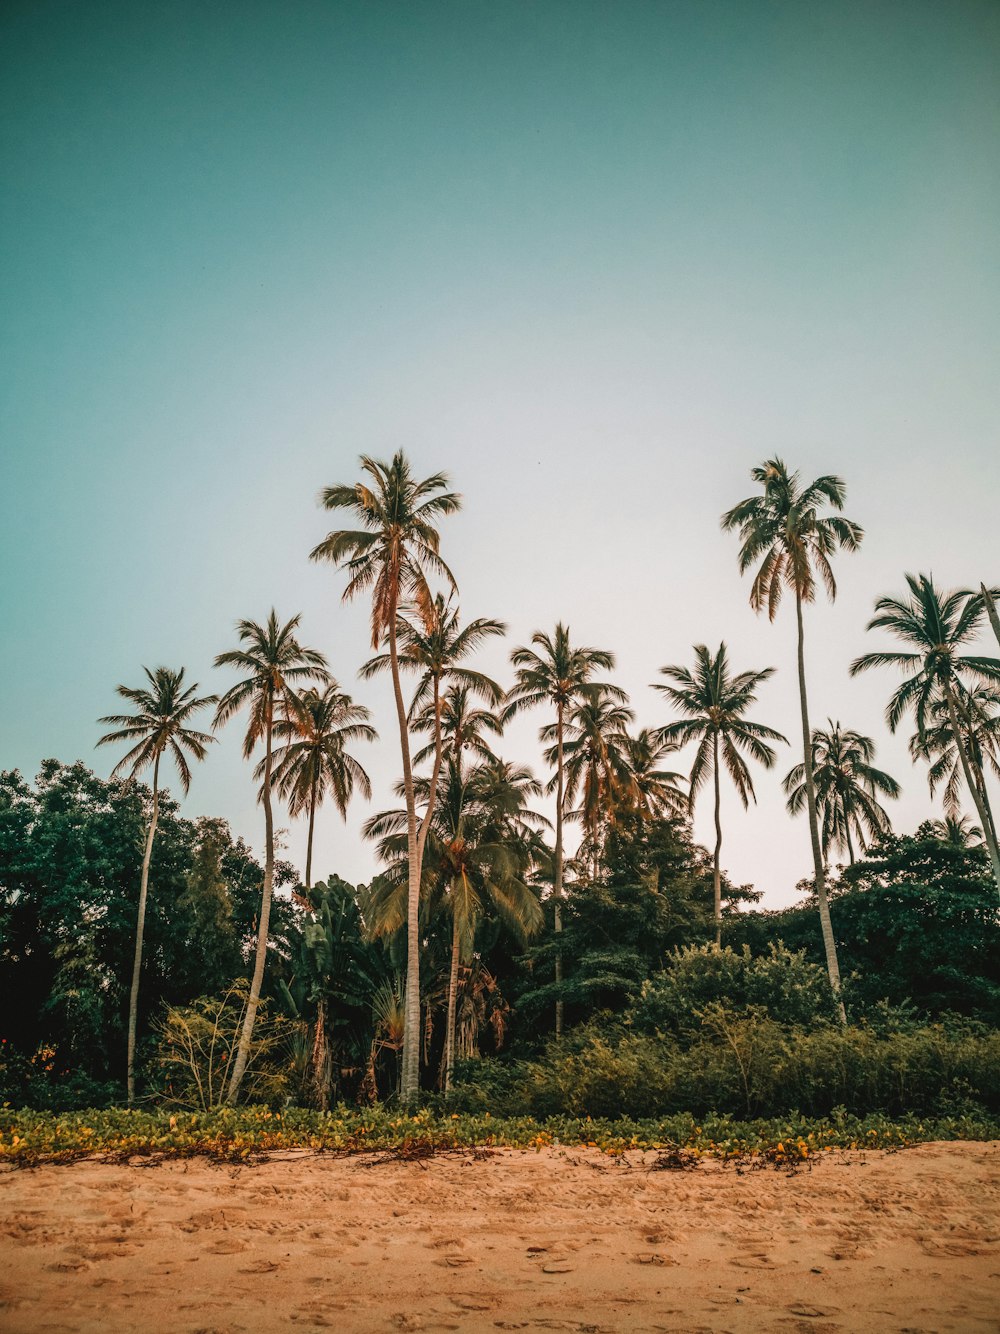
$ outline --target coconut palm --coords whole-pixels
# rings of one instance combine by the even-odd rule
[[[1000,778],[1000,691],[992,687],[976,686],[967,690],[960,686],[957,690],[958,710],[965,747],[993,837],[997,838],[996,827],[985,779],[988,770]],[[931,796],[943,782],[943,804],[947,817],[959,815],[961,789],[963,778],[962,767],[948,715],[947,700],[938,697],[929,707],[925,734],[915,733],[909,744],[911,757],[928,761],[928,781]]]
[[[449,760],[440,773],[424,868],[424,914],[427,921],[443,910],[450,916],[452,928],[443,1077],[444,1090],[449,1090],[454,1059],[456,1016],[460,964],[472,958],[477,929],[487,913],[495,915],[521,944],[542,927],[542,915],[537,896],[522,879],[531,862],[534,829],[546,822],[526,805],[541,789],[527,769],[494,760],[474,767],[466,778],[457,760]],[[377,894],[371,895],[369,912],[373,934],[388,935],[401,928],[405,920],[403,892],[405,881],[404,850],[405,811],[384,812],[366,822],[365,833],[380,839],[379,852],[388,864]],[[426,807],[430,799],[428,779],[417,779],[417,797]]]
[[[590,874],[596,879],[599,867],[601,823],[613,820],[616,805],[621,803],[629,787],[630,775],[627,762],[628,726],[634,719],[634,713],[601,683],[588,683],[582,687],[578,698],[565,719],[563,748],[564,800],[569,805],[580,795],[581,806],[566,817],[581,821],[590,858]],[[558,724],[552,723],[542,729],[542,740],[557,742],[543,754],[547,764],[557,766]],[[552,795],[558,780],[558,771],[546,786],[546,793]]]
[[[875,747],[873,740],[828,719],[829,730],[815,729],[812,738],[811,767],[821,825],[824,857],[828,857],[831,849],[846,850],[851,864],[856,861],[852,831],[862,850],[866,850],[869,841],[891,830],[890,820],[877,797],[897,798],[901,790],[899,784],[885,772],[873,767]],[[798,815],[806,804],[805,767],[798,763],[788,774],[783,782],[789,812]]]
[[[625,795],[625,802],[638,816],[641,822],[671,818],[686,819],[690,813],[689,795],[681,790],[679,784],[688,781],[681,773],[660,768],[665,756],[673,753],[679,748],[675,742],[664,741],[651,729],[643,728],[634,736],[627,736],[625,742],[625,761],[628,772],[628,785]]]
[[[420,1021],[419,924],[421,869],[407,714],[402,695],[397,625],[400,606],[411,605],[421,618],[427,634],[433,629],[433,600],[427,581],[428,572],[438,574],[454,589],[455,580],[440,556],[436,521],[460,509],[460,496],[448,490],[447,476],[440,472],[420,481],[415,479],[405,455],[399,450],[388,464],[363,455],[360,462],[365,479],[354,485],[334,485],[321,492],[321,503],[327,510],[347,510],[361,526],[353,530],[334,530],[312,550],[311,559],[330,561],[347,569],[349,578],[343,597],[346,602],[363,592],[372,593],[372,648],[378,650],[388,640],[389,660],[399,729],[407,819],[408,911],[407,933],[406,1026],[403,1042],[401,1097],[407,1107],[415,1101],[419,1087],[419,1025]]]
[[[314,828],[316,811],[326,798],[331,796],[342,817],[346,819],[347,808],[356,788],[367,801],[372,796],[368,773],[346,747],[358,740],[377,741],[377,733],[368,721],[371,715],[367,707],[358,704],[332,679],[320,690],[311,687],[299,695],[287,695],[288,712],[274,720],[273,737],[278,744],[273,751],[272,783],[274,788],[287,803],[291,817],[308,814],[305,888],[311,887]],[[266,761],[260,761],[254,777],[262,782]]]
[[[435,732],[436,723],[440,734],[442,759],[458,761],[467,752],[479,760],[493,759],[494,755],[485,734],[502,735],[503,726],[495,711],[477,706],[471,687],[466,684],[452,684],[443,695],[439,722],[432,705],[427,705],[414,720],[413,727],[414,732]],[[436,740],[430,742],[413,756],[413,763],[418,766],[437,753]]]
[[[516,670],[515,684],[508,693],[501,715],[503,722],[521,712],[542,705],[555,708],[556,815],[553,890],[555,932],[562,931],[561,906],[563,895],[564,861],[563,834],[565,786],[564,744],[567,714],[578,699],[583,688],[598,670],[614,670],[614,655],[609,651],[571,645],[568,627],[558,622],[552,637],[540,631],[533,635],[530,646],[521,646],[512,651],[511,660]],[[563,1001],[557,1000],[555,1021],[556,1037],[561,1036],[563,1025]],[[610,698],[625,702],[625,692],[609,684],[606,689]],[[555,981],[562,982],[562,959],[558,949],[555,958]]]
[[[696,795],[711,775],[714,787],[715,844],[713,862],[714,916],[716,945],[721,945],[721,770],[724,765],[745,808],[756,798],[752,778],[744,754],[769,769],[775,764],[776,753],[768,742],[787,742],[785,737],[773,729],[745,717],[757,700],[757,688],[774,674],[774,668],[731,674],[726,644],[722,643],[714,656],[704,645],[695,646],[695,669],[671,664],[660,669],[671,684],[652,683],[686,717],[658,729],[653,735],[661,744],[678,747],[697,741],[689,782],[689,803],[692,811]]]
[[[841,516],[846,493],[843,480],[827,474],[804,486],[797,472],[789,473],[782,459],[773,458],[751,470],[751,477],[763,487],[763,494],[749,497],[728,511],[721,519],[723,530],[738,530],[741,541],[739,564],[742,573],[757,565],[749,599],[754,611],[766,610],[773,622],[786,588],[794,594],[797,620],[797,659],[806,800],[814,865],[814,879],[829,977],[838,1000],[842,1022],[847,1020],[840,998],[840,971],[829,911],[814,782],[809,766],[812,733],[809,722],[805,674],[803,605],[815,600],[818,583],[822,583],[832,601],[837,591],[830,558],[840,550],[857,551],[864,535],[860,525]],[[838,513],[822,513],[826,505]]]
[[[997,886],[1000,893],[1000,857],[973,767],[961,721],[961,691],[973,685],[1000,686],[1000,660],[976,654],[963,654],[959,651],[977,637],[985,611],[983,597],[964,591],[943,592],[935,586],[931,575],[906,576],[909,594],[899,598],[887,596],[877,599],[876,613],[867,629],[886,629],[912,648],[911,652],[879,652],[862,655],[851,666],[852,675],[879,666],[897,666],[907,675],[892,697],[885,713],[891,731],[895,731],[905,712],[913,711],[919,738],[925,738],[937,701],[943,701],[962,770],[983,830]]]
[[[112,770],[112,778],[127,770],[133,779],[152,766],[152,803],[141,871],[135,947],[129,1005],[127,1048],[127,1098],[131,1105],[135,1096],[134,1061],[137,1026],[138,999],[150,865],[159,812],[159,778],[161,758],[167,753],[174,760],[183,792],[188,793],[191,777],[187,754],[199,761],[205,758],[207,747],[216,738],[186,726],[197,712],[217,701],[216,695],[197,697],[197,683],[184,688],[184,668],[176,672],[162,666],[152,671],[143,667],[149,687],[135,688],[119,685],[116,692],[136,707],[132,714],[105,716],[98,721],[115,729],[100,738],[96,745],[129,743],[131,748]]]
[[[458,611],[439,593],[432,601],[426,624],[415,623],[402,616],[397,617],[396,631],[398,668],[420,674],[408,714],[410,727],[426,713],[430,716],[433,748],[433,768],[429,789],[431,797],[417,832],[417,860],[421,861],[433,811],[438,776],[442,759],[442,731],[443,687],[446,682],[459,683],[496,706],[503,697],[502,688],[487,675],[459,665],[489,638],[504,634],[507,627],[501,622],[481,617],[460,628]],[[391,655],[383,653],[372,658],[361,667],[359,674],[365,680],[392,668]]]
[[[955,847],[964,849],[981,848],[983,844],[983,830],[978,826],[973,824],[969,816],[957,815],[948,815],[942,820],[930,821],[928,827],[933,836],[943,842]]]
[[[243,677],[219,699],[213,724],[218,729],[245,707],[249,712],[243,747],[244,758],[249,759],[259,743],[265,744],[260,798],[265,814],[265,865],[254,967],[237,1053],[226,1093],[227,1101],[235,1103],[246,1068],[256,1013],[259,1003],[266,956],[275,859],[272,801],[274,727],[277,719],[294,715],[296,689],[311,681],[325,684],[329,678],[323,654],[300,644],[296,632],[301,618],[298,614],[281,626],[273,608],[264,626],[249,620],[238,621],[236,628],[241,647],[216,656],[215,666],[236,668]]]

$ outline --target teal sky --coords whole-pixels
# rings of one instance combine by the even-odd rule
[[[757,716],[796,736],[793,624],[755,619],[718,514],[750,492],[749,467],[774,451],[808,474],[838,471],[849,483],[848,513],[869,532],[861,554],[841,559],[839,600],[809,612],[807,652],[814,724],[831,716],[879,738],[879,760],[905,784],[893,818],[906,829],[931,812],[924,778],[880,721],[892,674],[847,680],[846,663],[876,642],[863,631],[875,595],[900,589],[904,570],[931,570],[945,587],[1000,579],[997,550],[1000,312],[1000,7],[993,3],[636,3],[101,4],[6,4],[0,22],[0,392],[2,615],[0,764],[33,775],[42,757],[83,758],[106,774],[114,756],[92,749],[119,682],[137,683],[142,664],[182,666],[208,690],[229,683],[210,663],[232,640],[236,618],[303,612],[303,635],[374,711],[385,742],[365,753],[383,807],[399,764],[389,690],[353,679],[368,650],[366,609],[340,606],[343,577],[306,559],[329,525],[314,503],[321,485],[356,479],[356,455],[406,449],[420,474],[447,468],[467,503],[442,534],[466,614],[506,618],[511,638],[483,663],[507,681],[506,650],[561,617],[579,641],[614,649],[641,723],[668,720],[649,684],[661,666],[726,637],[737,668],[777,665]],[[789,902],[810,865],[807,827],[784,817],[778,774],[760,776],[756,814],[726,801],[724,861],[737,880],[755,882],[772,906]],[[196,776],[186,811],[226,815],[259,849],[262,825],[234,723]],[[367,810],[358,804],[345,830],[331,810],[321,818],[316,869],[367,879],[375,862],[355,832]],[[504,752],[538,764],[537,717],[512,727]],[[303,829],[290,827],[288,852],[302,864]],[[711,835],[707,807],[695,832]]]

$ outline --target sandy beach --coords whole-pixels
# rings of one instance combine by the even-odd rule
[[[222,1334],[281,1329],[395,1330],[748,1331],[983,1331],[1000,1329],[1000,1144],[931,1144],[893,1154],[830,1154],[812,1168],[749,1170],[707,1162],[691,1171],[649,1171],[654,1154],[617,1162],[593,1150],[498,1151],[487,1156],[439,1156],[421,1163],[288,1154],[256,1167],[219,1166],[200,1160],[127,1167],[84,1161],[71,1166],[5,1172],[0,1178],[3,1248],[0,1327],[9,1331],[134,1331]]]

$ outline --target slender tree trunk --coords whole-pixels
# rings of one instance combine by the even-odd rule
[[[311,785],[307,845],[307,852],[305,876],[305,889],[311,888],[312,880],[312,856],[315,818],[317,803],[317,794],[318,774],[314,774]]]
[[[846,844],[849,857],[849,861],[852,866],[855,864],[856,860],[850,833],[849,821],[845,820],[845,832]]]
[[[312,1057],[313,1061],[313,1074],[317,1107],[322,1111],[328,1111],[332,1078],[332,1055],[327,1038],[326,1021],[326,998],[321,995],[318,1004]]]
[[[564,709],[561,700],[557,706],[557,799],[555,849],[555,866],[553,895],[554,903],[554,929],[557,935],[562,932],[561,904],[563,893],[563,812],[564,796],[563,745]],[[560,1038],[563,1032],[564,1002],[560,997],[556,1002],[555,1025],[555,1037]],[[563,981],[563,965],[562,954],[557,942],[555,958],[555,981],[558,986]]]
[[[945,685],[945,690],[951,726],[967,785],[979,816],[991,863],[995,882],[1000,894],[1000,853],[992,829],[990,819],[972,769],[960,726],[954,690],[950,682]]]
[[[444,1068],[444,1089],[445,1095],[450,1091],[454,1066],[456,1018],[460,944],[457,914],[453,914],[453,935],[449,979]]]
[[[236,1101],[249,1059],[253,1029],[261,993],[266,958],[274,873],[274,838],[271,793],[272,755],[273,692],[266,705],[265,728],[265,768],[262,792],[265,820],[265,867],[254,969],[236,1057],[225,1099],[231,1105]]]
[[[158,752],[154,761],[152,790],[153,800],[142,865],[133,970],[130,992],[127,1045],[127,1100],[130,1105],[134,1103],[135,1092],[134,1062],[136,1041],[139,991],[149,873],[154,838],[158,820],[158,772],[160,757]]]
[[[983,597],[989,619],[998,643],[1000,645],[1000,616],[993,598],[983,582],[981,585],[981,593]]]
[[[842,997],[839,965],[827,898],[824,866],[819,834],[813,767],[811,728],[809,724],[804,659],[804,629],[801,592],[796,588],[797,637],[797,659],[801,712],[806,793],[814,867],[815,884],[824,946],[829,978],[836,1000],[841,1023],[846,1025],[846,1013]]]
[[[440,691],[440,678],[434,677],[434,759],[429,789],[428,803],[418,833],[417,854],[421,869],[426,842],[433,814],[443,756],[443,749],[441,727],[441,718],[443,702]]]
[[[409,743],[408,726],[400,679],[396,634],[396,605],[394,597],[389,617],[390,666],[399,727],[407,817],[408,892],[407,905],[407,965],[404,999],[404,1028],[400,1078],[400,1100],[407,1109],[415,1103],[419,1093],[420,1053],[420,1036],[419,915],[421,868],[419,852],[414,788]]]
[[[720,804],[721,800],[719,762],[719,737],[717,729],[713,736],[714,756],[714,813],[716,837],[713,864],[713,879],[715,938],[716,949],[721,947],[721,857],[722,835]]]

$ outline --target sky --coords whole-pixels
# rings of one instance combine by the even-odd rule
[[[755,715],[793,740],[800,733],[791,607],[772,624],[753,614],[720,513],[754,491],[749,468],[776,453],[808,478],[831,471],[847,481],[847,513],[867,530],[861,552],[837,560],[838,598],[807,609],[806,656],[813,725],[832,718],[877,738],[879,763],[905,786],[891,816],[902,831],[935,813],[921,772],[882,721],[893,673],[848,678],[849,661],[880,643],[864,630],[877,595],[902,591],[904,572],[929,571],[945,588],[1000,581],[996,535],[1000,340],[1000,8],[996,3],[510,0],[506,3],[52,3],[7,1],[0,17],[0,765],[33,776],[43,758],[81,759],[107,775],[117,757],[94,747],[119,682],[139,684],[142,665],[181,667],[209,693],[233,683],[212,659],[235,644],[235,620],[302,613],[302,639],[325,652],[339,681],[372,710],[383,740],[357,752],[373,778],[374,802],[319,816],[315,870],[367,881],[376,863],[359,825],[389,804],[400,761],[390,687],[354,675],[370,652],[367,606],[341,603],[345,576],[307,556],[334,523],[316,504],[322,486],[358,480],[358,457],[406,450],[418,475],[447,470],[465,506],[442,525],[442,553],[458,576],[463,617],[501,617],[510,631],[478,664],[510,684],[509,649],[562,619],[577,642],[613,650],[640,725],[660,725],[673,716],[651,686],[664,664],[691,661],[693,644],[727,642],[736,669],[776,666]],[[786,816],[779,779],[801,756],[793,743],[758,781],[756,810],[724,793],[724,866],[774,908],[795,902],[811,863],[806,821]],[[222,815],[261,852],[262,820],[234,721],[196,773],[184,813]],[[502,751],[541,770],[540,714],[510,726]],[[282,816],[287,856],[303,866],[305,827]],[[693,827],[703,842],[712,838],[710,802],[700,803]]]

